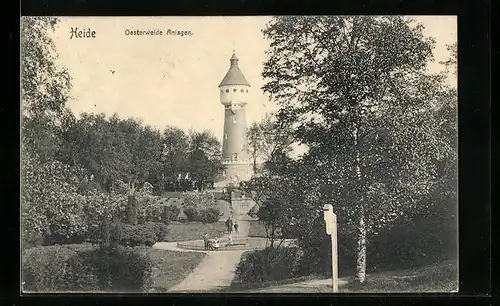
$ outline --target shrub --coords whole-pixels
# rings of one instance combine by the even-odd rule
[[[282,280],[287,278],[296,277],[300,258],[302,255],[298,248],[295,247],[291,248],[285,247],[283,248],[268,248],[261,250],[244,253],[241,260],[236,269],[236,273],[234,283],[248,284],[256,284],[268,281]]]
[[[185,207],[183,210],[188,220],[188,221],[193,222],[199,220],[199,212],[196,208],[192,206],[187,206],[189,207]]]
[[[308,232],[298,240],[299,247],[303,250],[307,250],[301,260],[299,271],[299,275],[314,275],[331,276],[331,237],[325,233],[323,217],[314,221],[313,229]],[[356,267],[356,252],[357,242],[354,235],[351,234],[351,229],[339,225],[338,232],[338,255],[339,275],[340,277],[353,275]],[[369,260],[367,264],[372,264]]]
[[[148,227],[155,233],[156,237],[155,242],[158,242],[165,241],[169,230],[167,225],[163,223],[157,222],[149,222],[144,225]]]
[[[22,278],[24,291],[48,292],[63,291],[89,291],[93,290],[108,291],[144,291],[151,287],[152,264],[148,256],[139,250],[124,247],[99,249],[94,248],[89,245],[69,245],[65,246],[49,246],[32,248],[23,252]]]
[[[43,243],[43,235],[39,233],[30,231],[24,226],[21,227],[22,235],[21,233],[22,245],[22,250],[27,249],[33,247],[41,246]]]
[[[149,226],[145,224],[134,225],[124,224],[122,226],[122,233],[121,244],[125,246],[152,246],[157,240],[157,236],[152,226]]]
[[[457,237],[456,216],[439,210],[444,208],[437,208],[427,214],[418,215],[406,221],[402,220],[383,230],[376,236],[369,237],[367,248],[367,272],[409,268],[434,264],[436,262],[455,258]],[[320,217],[315,223],[312,229],[299,239],[299,246],[306,251],[301,263],[300,274],[305,275],[313,274],[320,275],[331,275],[331,258],[330,237],[324,233],[324,221]],[[339,221],[338,243],[339,261],[339,277],[353,275],[356,267],[356,252],[357,242],[352,230],[343,227]]]
[[[120,244],[122,237],[122,226],[120,222],[118,220],[111,225],[109,232],[109,244],[112,248],[116,248]]]
[[[203,223],[214,223],[218,221],[220,217],[220,210],[215,208],[208,208],[200,211],[199,216],[199,220],[197,221],[201,221]]]
[[[98,280],[98,286],[99,290],[124,292],[129,291],[147,291],[152,285],[152,263],[148,256],[139,250],[128,247],[119,246],[118,248],[114,249],[109,248],[105,249],[99,249],[85,254],[84,262],[93,267]]]
[[[457,250],[457,222],[456,217],[437,214],[426,215],[422,214],[415,217],[408,221],[403,221],[399,222],[392,227],[381,232],[372,242],[367,249],[367,254],[373,263],[369,266],[373,270],[382,270],[408,268],[430,265],[442,261],[456,258]]]
[[[23,291],[34,291],[38,292],[55,291],[80,290],[85,290],[92,289],[92,284],[98,283],[96,277],[92,272],[91,268],[84,264],[82,258],[80,258],[77,250],[66,246],[42,246],[24,250],[22,258],[22,271]]]
[[[164,207],[162,215],[162,220],[165,221],[167,220],[176,221],[178,216],[180,212],[180,208],[174,205],[169,205]]]

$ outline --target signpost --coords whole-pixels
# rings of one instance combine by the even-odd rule
[[[326,233],[331,236],[332,258],[332,289],[333,293],[338,293],[338,260],[337,237],[337,216],[333,212],[333,206],[327,203],[323,208]]]

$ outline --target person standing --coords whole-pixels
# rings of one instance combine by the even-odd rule
[[[228,241],[226,245],[227,246],[231,246],[233,243],[232,237],[230,234],[228,237]]]
[[[230,234],[232,230],[232,228],[230,224],[230,218],[228,218],[225,223],[226,225],[227,233],[228,233]]]
[[[207,250],[208,248],[209,241],[208,237],[208,233],[205,233],[203,237],[204,241],[204,249]]]
[[[238,223],[234,223],[234,229],[236,234],[239,234],[239,227]]]
[[[229,234],[232,234],[233,230],[233,223],[232,219],[229,218]]]

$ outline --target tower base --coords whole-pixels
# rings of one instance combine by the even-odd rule
[[[231,185],[238,186],[240,182],[248,181],[252,177],[253,171],[252,166],[248,164],[226,164],[226,168],[224,172],[219,175],[215,184],[214,183],[215,187],[226,187]]]

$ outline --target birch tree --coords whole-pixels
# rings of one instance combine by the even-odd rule
[[[318,206],[327,201],[333,203],[341,219],[355,227],[358,244],[357,249],[356,278],[359,282],[365,282],[367,237],[399,216],[418,209],[423,194],[427,193],[435,181],[435,161],[444,159],[449,151],[447,145],[436,133],[440,127],[436,107],[447,95],[440,75],[429,75],[426,71],[426,64],[432,60],[433,39],[423,37],[423,26],[408,18],[397,16],[384,17],[370,16],[295,16],[274,18],[263,31],[264,36],[271,41],[262,76],[268,80],[263,88],[279,106],[277,119],[293,126],[294,137],[310,148],[302,162],[308,165],[310,178],[301,180],[319,188]]]

